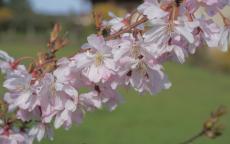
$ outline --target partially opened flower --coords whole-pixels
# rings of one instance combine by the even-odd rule
[[[6,52],[2,51],[0,51],[0,68],[2,72],[2,73],[6,73],[10,68],[11,70],[11,65],[10,64],[15,60],[13,58],[9,56]]]
[[[129,24],[129,20],[130,14],[127,14],[124,18],[118,17],[114,14],[111,12],[109,12],[109,14],[112,19],[108,21],[105,22],[107,26],[110,26],[111,28],[111,33],[114,33],[120,31],[120,30],[125,28],[129,26],[130,22]]]
[[[4,51],[0,51],[0,66],[1,72],[7,75],[9,75],[9,73],[12,73],[14,71],[26,71],[26,69],[24,65],[19,65],[19,61],[14,60],[14,58],[10,56],[5,52]]]

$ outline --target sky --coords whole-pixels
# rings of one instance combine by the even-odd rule
[[[87,12],[90,10],[91,6],[89,2],[86,1],[88,0],[30,0],[33,10],[38,13],[43,13],[53,15],[66,15],[70,13],[74,13],[78,14],[83,12]]]

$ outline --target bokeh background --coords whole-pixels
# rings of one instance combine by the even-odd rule
[[[62,129],[56,131],[54,137],[54,141],[45,140],[40,143],[43,144],[130,144],[178,144],[197,133],[202,127],[203,122],[208,118],[210,113],[220,105],[224,105],[230,108],[230,53],[222,53],[215,49],[202,48],[198,50],[196,54],[188,59],[187,63],[183,65],[172,63],[165,64],[165,70],[173,84],[172,88],[155,96],[146,95],[140,96],[132,90],[125,90],[121,88],[120,91],[125,98],[125,103],[119,107],[113,112],[109,112],[105,110],[87,114],[83,124],[77,126],[73,126],[70,130],[66,131]],[[119,16],[121,16],[135,8],[142,0],[57,0],[0,0],[0,49],[6,51],[15,57],[26,56],[24,55],[36,56],[37,52],[45,50],[47,41],[51,30],[54,23],[58,22],[62,24],[64,31],[66,31],[70,40],[70,44],[58,53],[59,57],[64,56],[68,56],[79,50],[81,44],[85,43],[87,35],[94,32],[94,28],[92,14],[92,10],[103,13],[105,19],[109,18],[107,15],[108,11],[112,11]],[[193,143],[196,144],[230,144],[230,113],[222,119],[225,126],[224,134],[217,139],[211,140],[204,137]],[[224,10],[225,15],[230,17],[230,7]],[[214,19],[222,26],[221,20],[218,16]],[[5,91],[1,88],[1,95]]]

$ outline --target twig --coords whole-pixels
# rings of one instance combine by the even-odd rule
[[[114,39],[120,36],[120,35],[130,31],[137,26],[144,23],[148,21],[147,17],[146,16],[142,16],[144,17],[142,18],[129,26],[126,28],[113,34],[106,37],[105,38],[106,41]],[[69,58],[70,58],[77,54],[78,53],[80,53],[79,52],[75,53],[75,54],[68,57]],[[84,51],[91,50],[89,49],[91,48],[87,49],[83,51],[80,52],[84,52],[86,52]]]
[[[190,144],[196,140],[201,137],[205,134],[205,131],[202,130],[202,131],[198,133],[192,137],[185,141],[179,144]]]
[[[118,37],[122,34],[130,31],[137,26],[148,21],[147,17],[145,16],[143,16],[143,18],[133,24],[132,24],[126,28],[113,34],[106,37],[105,40],[110,40]]]
[[[222,131],[223,129],[222,125],[219,124],[219,120],[226,112],[226,107],[222,106],[219,106],[217,110],[211,113],[211,116],[205,121],[203,125],[203,129],[198,133],[192,137],[185,141],[179,144],[190,144],[199,138],[205,136],[211,139],[214,139],[222,135]]]

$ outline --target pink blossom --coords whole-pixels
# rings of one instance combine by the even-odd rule
[[[207,12],[208,15],[212,16],[216,14],[219,10],[223,8],[228,4],[228,0],[186,0],[185,3],[186,7],[190,10],[191,13],[193,13],[200,7],[204,7],[206,12]]]
[[[149,20],[157,19],[165,17],[169,14],[168,13],[164,11],[160,8],[160,2],[159,4],[158,0],[145,0],[143,4],[142,4],[138,7],[138,11],[142,13],[144,15],[146,15]]]
[[[45,135],[52,140],[53,139],[52,132],[53,134],[52,129],[50,126],[42,124],[43,123],[40,123],[36,125],[31,128],[28,135],[32,137],[36,137],[36,139],[40,142],[43,138]]]
[[[111,33],[114,33],[122,29],[127,27],[129,25],[129,21],[128,19],[130,16],[130,14],[127,14],[124,18],[118,17],[114,14],[111,12],[109,12],[109,15],[112,19],[108,21],[104,21],[105,24],[106,22],[106,25],[111,27]]]
[[[15,109],[17,107],[19,107],[23,109],[27,108],[27,103],[32,93],[30,85],[32,78],[32,76],[25,71],[23,72],[16,72],[9,74],[8,79],[4,82],[3,86],[9,90],[9,92],[5,94],[4,99],[5,101],[9,103],[9,110],[11,111]]]
[[[101,81],[102,82],[106,82],[111,76],[115,74],[116,68],[115,62],[114,62],[112,53],[111,52],[111,48],[108,46],[106,44],[102,36],[100,36],[92,35],[88,37],[88,44],[83,45],[82,49],[87,48],[91,48],[91,50],[77,55],[73,58],[76,62],[76,65],[79,70],[81,70],[82,74],[86,76],[90,81],[97,83]]]
[[[30,137],[26,134],[22,132],[15,132],[11,130],[10,130],[6,133],[8,134],[4,133],[4,130],[1,130],[0,132],[0,143],[3,144],[32,144],[33,142],[33,138]],[[2,134],[1,131],[3,132]]]
[[[144,34],[144,39],[146,43],[156,43],[160,45],[158,46],[167,45],[171,39],[183,37],[190,43],[193,43],[194,41],[194,37],[192,33],[191,33],[198,24],[199,23],[194,22],[190,22],[186,20],[183,18],[182,18],[175,21],[173,21],[173,23],[163,20],[158,20],[153,22],[154,25],[153,28],[148,31]]]
[[[159,56],[157,53],[153,54],[152,55],[148,53],[147,47],[140,42],[136,42],[132,40],[122,40],[125,41],[120,43],[119,48],[114,50],[115,59],[117,59],[120,66],[118,73],[121,78],[120,77],[119,83],[123,83],[126,85],[130,85],[136,90],[142,93],[142,92],[147,91],[151,93],[151,94],[155,94],[161,90],[161,89],[165,89],[169,88],[171,84],[167,81],[167,78],[161,70],[162,70],[162,68],[159,64],[155,63],[155,59]],[[156,50],[157,47],[152,48]]]

